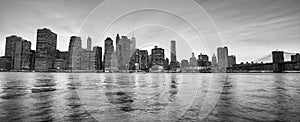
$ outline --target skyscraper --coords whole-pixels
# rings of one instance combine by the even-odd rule
[[[96,53],[96,57],[95,55],[96,59],[96,63],[95,61],[96,69],[97,70],[99,71],[103,69],[102,60],[102,47],[96,46],[94,48],[93,46],[93,51],[97,52]]]
[[[81,64],[81,69],[83,70],[87,70],[92,71],[96,70],[96,50],[91,50],[90,47],[91,49],[91,45],[92,41],[90,37],[89,37],[87,41],[87,49],[83,49]]]
[[[70,70],[81,70],[82,54],[82,49],[81,38],[76,36],[72,36],[70,39],[69,46],[69,51],[68,49],[69,55],[69,57],[68,66]]]
[[[170,43],[170,50],[171,48],[170,55],[170,60],[171,58],[170,65],[170,70],[172,70],[176,68],[177,68],[178,63],[177,65],[176,52],[176,41],[172,40]]]
[[[109,37],[108,36],[105,40],[104,59],[104,70],[107,71],[112,71],[112,70],[113,66],[112,68],[113,57],[114,51],[113,40]]]
[[[218,67],[223,68],[229,67],[228,66],[228,48],[226,47],[219,47],[218,49],[217,47],[218,62]]]
[[[87,39],[87,50],[90,51],[91,51],[91,46],[92,48],[91,44],[92,46],[92,40],[89,36]]]
[[[121,40],[119,34],[117,34],[116,39],[116,55],[117,65],[118,69],[121,69],[123,60],[122,53],[123,42],[121,41],[119,40]]]
[[[159,49],[156,45],[154,49],[152,49],[151,55],[152,61],[151,61],[153,66],[154,65],[164,66],[164,62],[165,58],[164,53],[164,49],[160,48]]]
[[[215,55],[216,54],[213,54],[212,59],[212,67],[218,67],[217,59]]]
[[[57,34],[56,34],[49,29],[45,28],[41,29],[38,29],[37,32],[37,38],[36,51],[36,55],[35,66],[36,70],[46,70],[51,69],[53,68],[56,54],[57,36]]]
[[[139,66],[140,70],[144,70],[144,71],[148,69],[148,51],[146,50],[139,50]]]
[[[6,38],[6,47],[5,54],[7,58],[11,61],[10,65],[10,69],[21,70],[21,69],[25,69],[29,70],[30,68],[30,57],[31,51],[30,53],[31,47],[31,42],[28,41],[14,35],[11,36]]]

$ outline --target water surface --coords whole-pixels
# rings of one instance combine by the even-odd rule
[[[300,75],[291,73],[285,74],[257,74],[253,73],[249,74],[244,73],[240,74],[218,74],[182,73],[184,74],[158,73],[139,74],[131,73],[36,73],[10,73],[0,72],[0,121],[88,121],[201,121],[271,121],[300,121]]]

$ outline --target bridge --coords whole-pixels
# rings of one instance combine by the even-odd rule
[[[238,64],[231,67],[228,67],[228,72],[252,72],[250,71],[261,72],[265,71],[268,72],[274,72],[279,73],[289,71],[300,71],[300,55],[296,53],[287,52],[279,51],[273,51],[273,52],[262,57],[256,60],[250,64],[251,63],[242,64]],[[294,55],[294,59],[290,58]]]

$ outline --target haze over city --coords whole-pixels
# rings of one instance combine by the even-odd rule
[[[104,39],[108,36],[114,38],[118,32],[123,35],[130,37],[134,34],[137,40],[137,47],[148,49],[153,48],[153,44],[159,44],[168,48],[170,40],[176,40],[178,44],[177,49],[178,60],[187,59],[191,56],[191,52],[211,54],[217,52],[209,52],[205,46],[205,40],[202,39],[193,28],[176,16],[171,14],[149,9],[129,14],[120,19],[113,24],[106,30],[110,23],[125,13],[133,10],[139,6],[145,6],[144,4],[151,6],[166,5],[164,4],[171,1],[139,2],[130,1],[122,2],[116,0],[110,1],[90,0],[86,3],[79,0],[64,0],[46,1],[30,0],[26,1],[8,0],[2,0],[0,6],[0,13],[2,16],[0,19],[0,46],[0,55],[4,55],[5,37],[9,36],[13,34],[20,36],[32,42],[32,49],[35,49],[36,43],[36,29],[45,27],[49,28],[58,34],[57,48],[60,50],[68,50],[68,44],[71,36],[78,35],[82,37],[83,43],[83,47],[86,47],[85,42],[89,35],[93,40],[93,46],[97,45],[102,46]],[[237,56],[237,62],[250,61],[257,59],[267,54],[276,49],[283,50],[290,52],[299,52],[300,38],[299,34],[300,30],[299,22],[300,16],[300,1],[294,0],[285,1],[273,0],[234,0],[228,1],[202,0],[196,1],[205,11],[198,11],[199,8],[191,7],[183,1],[178,0],[171,3],[180,7],[174,8],[167,8],[170,6],[164,6],[166,10],[172,9],[188,19],[193,18],[203,20],[196,23],[190,20],[194,26],[201,28],[199,31],[202,35],[213,35],[214,32],[207,20],[212,19],[217,28],[222,44],[229,47],[229,52]],[[98,11],[102,9],[107,10],[102,13]],[[106,18],[102,16],[111,16],[111,18]],[[209,16],[204,16],[206,11]],[[169,58],[169,52],[165,55]],[[210,49],[214,51],[217,49]]]

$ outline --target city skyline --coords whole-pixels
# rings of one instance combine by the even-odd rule
[[[213,19],[219,31],[221,37],[224,42],[222,46],[226,46],[230,48],[229,53],[236,55],[237,63],[241,62],[252,61],[261,57],[276,49],[283,50],[290,52],[300,52],[298,47],[299,43],[299,29],[299,10],[298,1],[291,1],[286,2],[278,1],[224,1],[220,2],[212,1],[194,1],[201,5]],[[86,39],[89,35],[85,34],[81,35],[79,33],[81,25],[90,12],[95,9],[98,4],[104,2],[96,0],[83,3],[79,1],[55,1],[50,3],[45,1],[33,1],[1,1],[1,15],[6,16],[1,19],[1,30],[0,38],[2,38],[0,50],[0,55],[4,55],[5,37],[15,34],[27,40],[32,42],[32,49],[36,49],[36,28],[49,28],[54,32],[58,34],[57,47],[60,50],[66,51],[68,46],[69,37],[75,35],[80,36],[83,40],[83,47],[86,47]],[[157,26],[171,19],[179,25],[171,24],[179,28],[178,32],[183,32],[182,35],[186,37],[184,29],[190,30],[178,20],[172,16],[165,17],[159,22],[154,23],[155,18],[160,17],[166,14],[149,11],[145,11],[125,18],[110,29],[112,32],[103,35],[104,39],[107,36],[114,37],[118,30],[121,35],[128,35],[130,38],[130,34],[133,29],[137,40],[137,47],[140,47],[147,43],[151,40],[147,39],[150,36],[155,36],[153,40],[160,43],[167,48],[170,40],[177,40],[178,45],[183,45],[177,47],[177,53],[178,61],[190,58],[190,52],[197,54],[201,52],[211,56],[213,55],[201,50],[202,43],[196,41],[200,39],[192,39],[186,42],[175,33],[162,26]],[[146,13],[150,16],[146,19],[153,18],[148,21],[155,24],[134,29],[130,28],[126,29],[125,23],[131,26],[130,20],[135,19]],[[192,8],[184,7],[185,3],[177,10],[182,12],[183,14],[188,16],[187,12],[192,16],[198,18],[197,13]],[[90,35],[94,39],[92,46],[103,45],[103,38],[97,37],[102,34],[99,31],[98,35]],[[121,8],[117,3],[114,7],[126,10],[126,8]],[[183,43],[194,43],[195,41],[197,45],[189,45]],[[22,17],[23,23],[15,17]],[[181,51],[188,46],[189,51]],[[110,12],[114,17],[119,15]],[[248,7],[239,7],[246,4]],[[147,36],[142,36],[143,33],[147,33]],[[72,12],[75,7],[77,12]],[[182,1],[176,1],[178,5]],[[249,53],[250,49],[256,49]],[[169,58],[169,52],[165,55]],[[110,20],[106,18],[103,22]],[[144,18],[138,21],[145,21]],[[92,27],[90,31],[95,31]],[[158,36],[157,33],[163,33]],[[198,23],[203,25],[203,22]]]

